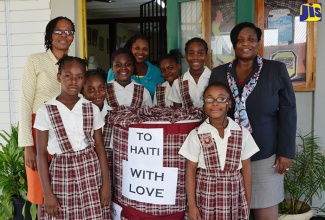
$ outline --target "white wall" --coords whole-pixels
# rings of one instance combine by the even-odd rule
[[[313,105],[308,106],[307,104],[303,106],[305,110],[307,109],[315,107],[313,112],[314,116],[313,121],[315,134],[322,139],[320,144],[325,151],[325,94],[325,86],[322,84],[325,83],[325,58],[324,60],[325,54],[325,23],[324,19],[325,14],[325,10],[323,8],[322,13],[322,21],[318,23],[317,36],[318,34],[317,41],[317,49],[316,56],[317,54],[316,70],[316,90],[314,93],[314,100]],[[325,202],[325,191],[323,194],[321,201],[314,199],[312,206],[319,207]],[[325,0],[319,0],[316,2],[322,3],[323,7],[325,4]]]
[[[0,129],[9,130],[11,123],[16,123],[18,120],[18,99],[19,95],[21,74],[27,57],[30,53],[35,53],[41,51],[45,51],[43,44],[45,26],[50,19],[51,12],[50,7],[50,0],[39,0],[37,1],[0,1],[0,47],[1,45],[0,52],[0,103],[1,107],[0,114]]]
[[[48,0],[50,1],[51,15],[51,19],[52,19],[59,16],[63,16],[67,17],[73,21],[75,25],[76,31],[78,34],[78,22],[77,15],[78,17],[77,4],[77,0]],[[78,52],[78,48],[75,46],[78,45],[78,36],[76,35],[74,39],[74,41],[71,45],[69,49],[69,55],[75,56]],[[44,29],[45,31],[45,27],[44,25]]]
[[[75,0],[32,0],[20,1],[11,0],[9,1],[0,1],[0,130],[10,131],[10,125],[18,122],[19,118],[18,114],[19,108],[18,104],[22,72],[27,58],[29,54],[45,51],[44,42],[44,34],[46,25],[51,19],[60,15],[68,17],[74,22],[76,17],[75,9],[76,10]],[[74,42],[70,48],[69,54],[75,55],[76,51]],[[1,137],[0,142],[3,143]]]
[[[7,41],[8,43],[7,34],[6,19],[5,2],[0,2],[0,106],[2,106],[0,109],[0,125],[1,129],[7,129],[9,128],[10,118],[10,108],[9,103],[10,99],[9,90],[9,76],[8,71],[9,67],[8,62],[9,61],[7,57],[8,56],[8,52]]]

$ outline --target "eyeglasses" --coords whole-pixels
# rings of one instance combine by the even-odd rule
[[[224,103],[228,101],[228,98],[223,97],[219,97],[215,99],[210,97],[206,97],[208,98],[203,98],[204,102],[207,103],[214,103],[212,102],[217,101],[219,103]]]
[[[74,31],[70,30],[54,30],[53,33],[59,35],[63,35],[61,34],[65,33],[65,35],[70,36],[70,35],[74,35]]]

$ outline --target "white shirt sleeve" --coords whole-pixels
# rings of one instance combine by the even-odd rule
[[[173,83],[171,90],[168,97],[169,100],[175,103],[182,103],[182,100],[180,92],[179,83],[179,79],[176,79]]]
[[[202,147],[198,137],[197,132],[194,128],[189,134],[183,144],[180,150],[179,149],[179,154],[180,154],[190,161],[198,163],[199,161],[199,157],[201,153],[201,149]]]
[[[92,104],[93,110],[93,130],[97,130],[102,128],[103,127],[105,123],[101,115],[101,113],[98,107],[94,104]]]
[[[45,106],[42,106],[37,110],[35,122],[33,127],[37,129],[42,131],[49,130],[50,130],[50,125],[48,123],[49,117]]]
[[[156,106],[157,104],[156,92],[155,90],[153,101],[153,106]]]
[[[246,128],[242,127],[243,141],[242,151],[241,158],[243,160],[245,160],[249,158],[259,151],[259,149],[252,136],[248,130]]]
[[[151,107],[153,106],[151,97],[149,91],[145,88],[144,87],[143,96],[143,101],[142,106],[147,106]]]

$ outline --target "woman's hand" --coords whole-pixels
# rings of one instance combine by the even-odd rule
[[[61,206],[57,199],[55,195],[52,192],[47,195],[44,195],[44,209],[47,214],[53,217],[57,216],[59,212],[59,209]]]
[[[189,213],[188,211],[189,219],[190,220],[200,220],[202,219],[201,216],[200,212],[197,206],[193,207],[189,207]]]
[[[276,156],[276,158],[275,162],[273,166],[274,168],[278,166],[278,172],[279,174],[283,174],[291,168],[292,164],[292,159],[291,159],[284,157],[280,156]]]
[[[34,146],[26,146],[25,149],[25,165],[32,169],[33,171],[37,171],[36,155],[36,150]]]
[[[102,207],[107,206],[111,203],[111,196],[110,187],[103,185],[100,189],[100,195],[101,205]]]

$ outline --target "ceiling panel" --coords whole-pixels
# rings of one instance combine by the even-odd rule
[[[115,2],[109,3],[93,0],[91,1],[87,1],[86,6],[87,14],[88,18],[94,19],[107,18],[111,18],[132,17],[140,17],[140,5],[144,3],[149,2],[148,0],[115,0]]]

